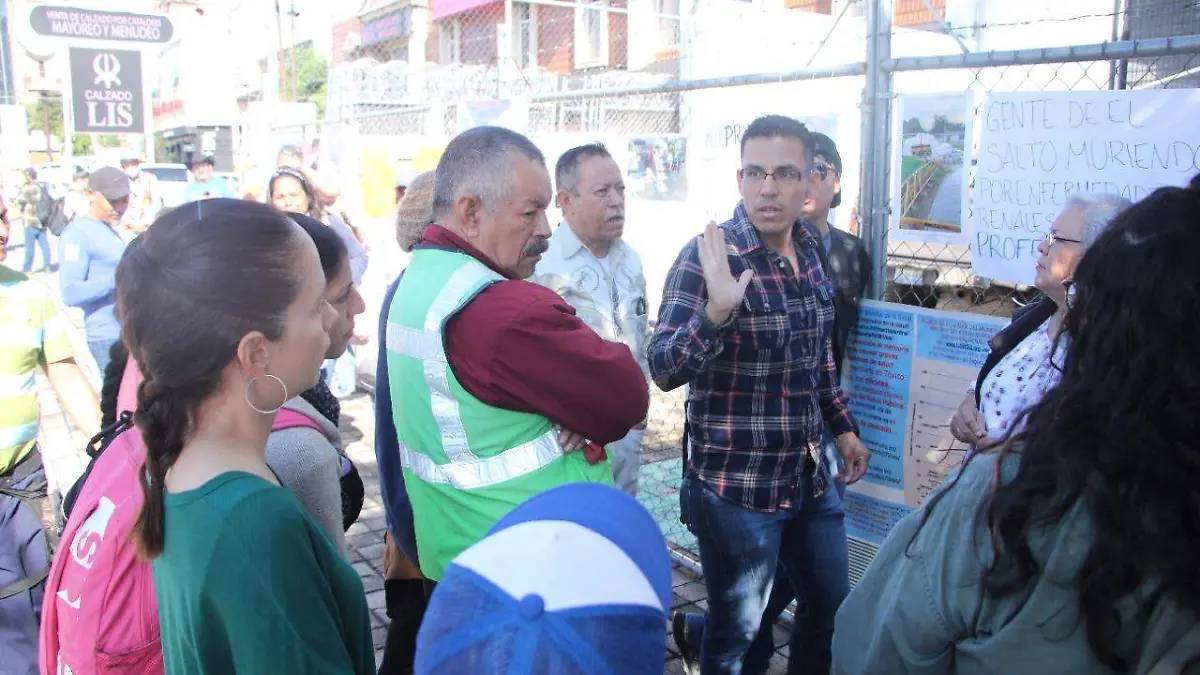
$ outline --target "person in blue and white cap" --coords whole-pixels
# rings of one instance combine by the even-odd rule
[[[496,673],[539,675],[564,674],[659,675],[664,670],[665,622],[671,599],[671,573],[665,541],[652,516],[634,499],[614,488],[594,483],[575,483],[548,490],[526,501],[500,520],[485,537],[453,559],[432,597],[419,634],[415,667],[417,675]]]

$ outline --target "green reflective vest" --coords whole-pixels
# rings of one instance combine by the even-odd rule
[[[436,249],[415,250],[388,310],[386,345],[391,401],[407,491],[411,502],[421,570],[430,580],[439,581],[451,559],[482,538],[491,527],[514,507],[540,492],[566,483],[586,481],[613,484],[609,461],[589,466],[581,452],[563,455],[553,423],[542,415],[505,410],[484,403],[465,390],[455,376],[447,360],[443,330],[447,321],[490,285],[504,278],[465,253]]]

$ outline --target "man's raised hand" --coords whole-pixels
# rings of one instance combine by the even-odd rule
[[[753,272],[747,268],[738,278],[733,277],[729,265],[724,233],[715,222],[710,221],[699,241],[699,257],[706,284],[708,299],[705,311],[711,322],[718,325],[725,323],[743,299]]]

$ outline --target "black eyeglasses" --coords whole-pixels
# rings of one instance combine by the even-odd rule
[[[753,184],[764,183],[767,177],[773,177],[777,184],[790,186],[799,183],[805,175],[805,171],[801,169],[789,167],[781,167],[772,172],[768,172],[756,167],[752,167],[743,169],[742,174],[743,180]]]
[[[822,182],[825,181],[830,173],[837,172],[834,168],[822,162],[816,162],[810,173],[813,175],[819,175]]]
[[[1063,237],[1058,235],[1052,230],[1047,233],[1046,240],[1049,247],[1053,247],[1057,242],[1065,242],[1069,243],[1082,244],[1082,240]]]

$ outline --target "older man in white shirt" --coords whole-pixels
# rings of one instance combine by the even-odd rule
[[[579,318],[606,340],[626,344],[649,379],[646,352],[649,337],[646,284],[639,255],[621,239],[625,222],[625,187],[621,171],[605,147],[599,143],[575,147],[562,154],[555,167],[557,199],[565,220],[551,236],[549,249],[538,264],[532,280],[555,291],[574,307]],[[616,486],[632,495],[637,495],[642,445],[646,425],[644,421],[621,440],[606,447],[612,461]],[[611,392],[620,397],[624,392]]]

